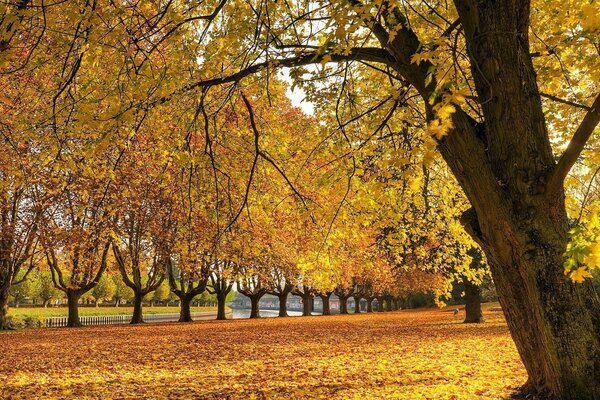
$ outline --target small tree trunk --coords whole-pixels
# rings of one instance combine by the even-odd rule
[[[339,297],[339,306],[340,314],[348,314],[347,306],[347,302],[348,298],[346,297]]]
[[[218,293],[217,296],[217,309],[218,307],[217,314],[217,320],[226,320],[225,305],[226,307],[226,295],[222,293]]]
[[[321,294],[320,297],[322,301],[322,315],[331,315],[330,304],[330,298],[328,294]]]
[[[1,288],[0,291],[0,330],[7,330],[12,329],[9,322],[8,311],[8,300],[9,296],[8,289]]]
[[[115,299],[115,307],[119,307],[120,299]]]
[[[251,310],[250,317],[251,319],[258,318],[260,317],[259,306],[259,302],[260,298],[257,296],[252,296],[250,297],[251,305]]]
[[[68,310],[68,316],[67,327],[80,327],[81,323],[79,318],[78,305],[81,295],[80,291],[67,291],[66,296],[67,294]]]
[[[134,304],[133,315],[130,323],[133,324],[139,324],[144,322],[143,320],[142,305],[145,294],[144,294],[140,292],[135,292],[134,295]]]
[[[464,280],[465,288],[465,311],[466,315],[464,323],[480,323],[484,322],[481,306],[481,291],[480,287],[466,279]]]
[[[180,317],[178,322],[192,322],[193,320],[191,314],[191,305],[192,299],[186,296],[180,299]]]
[[[386,311],[393,311],[392,303],[392,299],[391,298],[387,298],[386,301]]]
[[[286,292],[287,293],[278,295],[279,303],[279,317],[286,317],[288,316],[287,311],[287,303],[288,293]]]
[[[383,302],[383,298],[379,297],[377,297],[377,310],[378,312],[382,312],[384,311]]]
[[[368,313],[372,313],[373,312],[373,308],[372,305],[373,299],[371,298],[367,298],[367,308],[366,312]]]
[[[361,313],[360,306],[360,297],[356,296],[354,296],[354,300],[355,304],[354,313],[357,314]]]
[[[44,300],[43,301],[43,307],[46,308],[47,308],[48,304],[50,300],[46,299]]]

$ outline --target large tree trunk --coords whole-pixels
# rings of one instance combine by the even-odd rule
[[[250,317],[251,319],[258,318],[260,317],[259,304],[260,297],[256,296],[252,296],[250,297],[251,305],[251,310]]]
[[[311,316],[312,314],[312,302],[315,296],[311,295],[304,295],[303,297],[302,295],[303,305],[303,316]]]
[[[67,291],[66,293],[68,305],[68,314],[67,327],[80,327],[81,323],[79,317],[78,303],[82,294],[78,291]]]
[[[279,300],[279,317],[286,317],[288,316],[287,311],[287,303],[288,293],[284,293],[286,294],[281,294],[277,296]]]
[[[185,297],[181,298],[180,305],[180,317],[178,322],[192,322],[193,320],[191,314],[191,303],[193,299],[194,298],[187,296],[183,296]]]
[[[330,295],[325,294],[321,294],[320,297],[322,301],[322,315],[331,315],[330,304]]]
[[[134,304],[133,315],[130,323],[133,324],[139,324],[144,322],[143,319],[143,314],[142,307],[143,301],[145,294],[144,294],[140,292],[135,292],[134,297]]]
[[[373,303],[373,298],[366,298],[367,302],[367,307],[366,311],[367,313],[371,313],[373,312],[372,301]]]
[[[484,322],[481,305],[481,289],[479,285],[475,285],[467,279],[464,279],[465,289],[465,312],[466,316],[464,322],[465,323],[480,323]]]
[[[590,284],[575,284],[563,273],[564,253],[568,239],[569,225],[564,202],[561,173],[556,164],[545,122],[528,40],[530,5],[528,1],[489,1],[455,0],[469,50],[474,80],[483,115],[483,124],[476,125],[465,113],[458,111],[453,115],[454,131],[447,136],[441,146],[442,154],[463,188],[473,207],[473,212],[465,217],[466,225],[486,254],[510,331],[529,376],[524,393],[542,397],[569,400],[600,399],[600,300]]]
[[[346,297],[339,297],[339,306],[340,314],[348,314],[347,303],[348,298]]]
[[[217,320],[226,320],[226,311],[225,313],[226,305],[226,294],[218,293],[217,294],[217,309],[218,307],[217,314]]]
[[[361,313],[360,306],[360,297],[356,296],[354,296],[354,302],[355,306],[354,309],[354,313],[357,314]]]
[[[4,290],[3,288],[0,288],[0,330],[7,330],[12,329],[9,322],[8,311],[8,306],[9,294],[8,289]]]

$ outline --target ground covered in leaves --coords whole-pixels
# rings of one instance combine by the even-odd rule
[[[487,323],[480,325],[463,325],[448,312],[427,310],[388,313],[322,317],[273,318],[257,320],[213,321],[188,324],[150,324],[142,326],[104,326],[79,328],[37,329],[0,333],[0,397],[8,399],[166,399],[452,399],[498,399],[507,397],[514,389],[525,382],[525,373],[500,312],[486,313]]]

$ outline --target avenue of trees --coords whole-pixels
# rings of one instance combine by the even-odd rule
[[[336,293],[339,298],[394,299],[415,291],[431,290],[442,300],[456,280],[464,282],[467,304],[476,304],[477,286],[491,274],[511,333],[530,379],[521,394],[558,399],[594,399],[600,397],[600,299],[591,279],[600,269],[599,174],[598,124],[600,120],[600,9],[597,1],[424,0],[246,1],[229,0],[73,1],[12,0],[0,3],[0,328],[6,329],[9,291],[35,273],[47,274],[69,302],[69,325],[78,326],[77,306],[82,297],[100,287],[107,272],[117,272],[134,295],[134,322],[142,322],[141,304],[165,283],[182,304],[182,321],[189,321],[189,301],[206,290],[217,298],[221,317],[227,295],[235,288],[256,301],[267,292],[284,299],[291,292],[307,300]],[[285,92],[299,89],[315,109],[310,117],[291,105]],[[474,310],[466,320],[480,322],[482,313]]]

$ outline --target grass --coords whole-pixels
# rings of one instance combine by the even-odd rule
[[[19,307],[19,308],[9,308],[9,315],[18,318],[25,318],[30,317],[42,319],[42,318],[68,316],[68,311],[67,307],[50,307],[46,308],[40,307]],[[79,308],[79,316],[94,316],[117,315],[133,315],[133,307],[122,306],[118,307],[87,307],[83,306]],[[152,314],[175,313],[179,313],[179,307],[175,306],[144,307],[142,312],[146,315]],[[216,307],[192,307],[191,312],[199,312],[216,311]]]
[[[486,324],[466,325],[449,313],[437,309],[387,313],[223,321],[210,321],[185,324],[172,323],[137,326],[102,326],[79,328],[35,329],[0,333],[0,382],[0,398],[21,399],[43,398],[48,399],[165,399],[391,399],[502,399],[526,381],[526,375],[501,313],[486,311]]]

